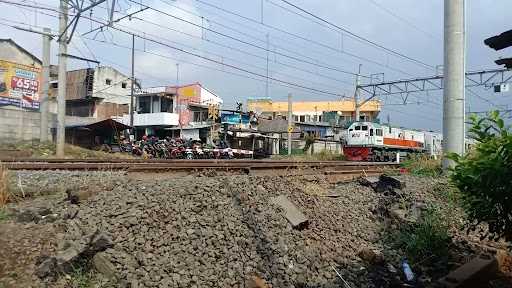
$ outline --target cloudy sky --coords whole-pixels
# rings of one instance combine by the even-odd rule
[[[348,34],[310,17],[279,0],[118,0],[114,19],[138,11],[148,6],[152,8],[136,14],[117,23],[111,28],[85,34],[107,18],[107,5],[101,5],[81,19],[69,49],[70,54],[97,59],[103,65],[113,66],[129,76],[131,36],[119,30],[130,31],[140,36],[136,38],[136,75],[145,87],[199,82],[223,98],[226,108],[233,108],[236,101],[246,102],[246,98],[267,96],[267,81],[259,76],[268,74],[273,80],[268,81],[268,96],[275,100],[285,100],[289,92],[298,100],[336,100],[354,95],[355,74],[362,63],[362,74],[368,77],[373,74],[388,80],[404,79],[435,75],[434,67],[443,63],[443,0],[393,0],[288,0],[293,3],[353,33],[429,66],[410,61],[356,39]],[[467,70],[497,69],[493,61],[501,56],[512,56],[512,48],[497,52],[483,45],[484,39],[512,28],[507,13],[512,10],[512,0],[467,0]],[[36,55],[41,55],[41,36],[13,29],[7,25],[30,26],[38,30],[46,26],[57,32],[58,24],[57,13],[51,10],[59,5],[59,0],[0,0],[0,7],[4,13],[0,17],[0,38],[11,38]],[[394,124],[414,128],[440,130],[442,125],[442,92],[410,94],[405,106],[399,95],[380,98],[383,104],[381,118],[385,121],[388,116]],[[494,106],[502,109],[510,108],[512,93],[496,94],[486,88],[473,88],[471,94],[467,93],[467,110],[472,111],[486,111]],[[69,69],[87,67],[87,63],[70,59]],[[4,3],[4,1],[48,8],[37,9]],[[57,64],[56,56],[58,47],[55,41],[52,45],[53,64]],[[363,78],[362,83],[368,82],[370,78]],[[177,62],[179,71],[177,80]]]

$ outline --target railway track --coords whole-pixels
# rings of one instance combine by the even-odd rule
[[[0,159],[0,165],[10,170],[63,170],[86,171],[120,171],[150,173],[187,173],[211,170],[222,172],[229,172],[249,174],[295,175],[322,174],[326,175],[330,182],[338,182],[353,179],[362,176],[374,176],[379,175],[386,171],[399,169],[397,163],[383,163],[336,161],[303,161],[281,160],[248,160],[244,159],[236,160],[179,160],[157,159],[152,160],[138,159],[114,159],[110,160],[98,159],[28,159]]]

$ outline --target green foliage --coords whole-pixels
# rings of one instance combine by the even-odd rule
[[[422,155],[412,155],[400,165],[408,170],[412,174],[418,176],[426,176],[435,177],[441,175],[442,171],[441,161]]]
[[[310,149],[311,145],[313,145],[315,142],[315,136],[310,135],[306,135],[305,138],[306,143],[305,144],[304,148],[302,149],[304,152],[304,153]]]
[[[5,208],[0,208],[0,222],[3,221],[8,220],[10,216],[6,210]]]
[[[420,262],[424,262],[428,259],[435,261],[446,258],[448,254],[448,247],[451,241],[449,233],[449,226],[438,207],[434,206],[429,206],[422,214],[418,222],[410,225],[405,225],[401,226],[399,231],[393,234],[391,240],[395,246],[403,251],[412,264],[416,264]]]
[[[512,134],[509,127],[505,127],[503,119],[500,118],[499,113],[495,111],[483,118],[479,118],[474,115],[471,117],[472,125],[470,132],[474,138],[478,141],[471,152],[464,156],[453,154],[447,156],[457,164],[451,172],[451,179],[461,192],[461,199],[469,219],[473,225],[469,226],[474,230],[479,223],[487,223],[489,232],[481,236],[497,239],[504,237],[507,241],[512,242]]]
[[[85,268],[81,266],[77,267],[73,267],[73,270],[71,274],[71,283],[70,283],[72,288],[89,288],[94,287],[94,281],[91,279],[93,278],[92,273]]]

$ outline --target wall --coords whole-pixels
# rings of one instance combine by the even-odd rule
[[[96,105],[96,112],[94,116],[99,119],[105,119],[110,118],[114,116],[121,116],[124,114],[128,114],[129,112],[129,105],[127,104],[121,104],[105,102],[103,102]]]
[[[130,104],[131,82],[129,77],[121,73],[112,67],[100,66],[95,69],[94,78],[93,93],[94,97],[103,98],[107,102],[115,103],[120,104]],[[107,79],[111,81],[110,85],[105,84]],[[126,88],[123,88],[123,83],[124,83]]]
[[[23,140],[31,140],[40,138],[40,113],[38,112],[16,110],[0,108],[0,130],[0,142],[13,142]],[[56,127],[56,118],[55,114],[50,114],[50,120],[48,132],[48,139],[52,139],[51,131],[50,127]]]
[[[183,130],[182,131],[182,138],[187,140],[191,138],[194,140],[200,140],[199,135],[199,129],[185,129]]]

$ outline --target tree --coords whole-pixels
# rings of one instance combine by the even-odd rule
[[[473,149],[465,156],[451,154],[447,156],[456,162],[456,166],[452,169],[451,179],[461,192],[461,200],[471,222],[470,229],[475,230],[479,224],[487,224],[488,230],[481,237],[493,239],[505,238],[507,242],[512,242],[512,134],[509,127],[507,127],[497,111],[495,111],[482,118],[472,115],[472,125],[470,132],[477,142]]]

